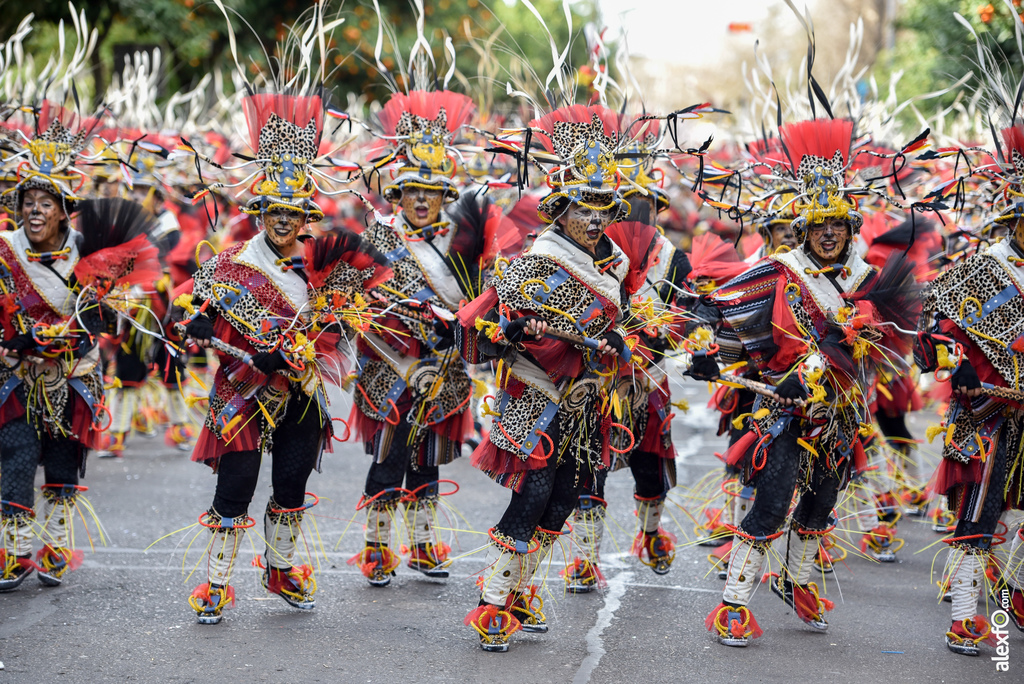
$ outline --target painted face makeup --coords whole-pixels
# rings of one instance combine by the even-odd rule
[[[773,252],[784,246],[792,249],[797,246],[797,242],[795,232],[789,223],[783,223],[772,226],[771,231],[771,251]]]
[[[808,225],[806,242],[812,255],[816,257],[822,264],[831,264],[837,262],[851,236],[848,222],[843,219],[831,218],[822,224]]]
[[[28,189],[22,197],[21,215],[25,232],[32,245],[41,252],[53,251],[59,248],[63,238],[61,231],[61,223],[67,218],[61,200],[50,193],[40,189]]]
[[[440,188],[436,189],[428,189],[421,187],[405,187],[399,202],[406,220],[411,227],[422,228],[437,222],[439,217],[443,201],[443,192]]]
[[[571,204],[564,215],[564,232],[576,242],[593,254],[597,245],[609,224],[615,212],[614,208],[601,211],[595,210],[576,204]]]
[[[263,222],[268,239],[281,254],[287,256],[294,246],[300,231],[305,223],[305,216],[298,212],[281,209],[274,209],[263,215]]]

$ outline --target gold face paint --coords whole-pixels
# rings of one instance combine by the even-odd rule
[[[563,222],[563,228],[566,234],[589,252],[594,253],[597,245],[606,228],[610,225],[615,209],[599,210],[592,209],[576,204],[570,204],[564,215]]]
[[[50,193],[38,188],[26,190],[22,197],[20,211],[24,230],[28,239],[37,250],[41,252],[52,251],[60,247],[61,239],[60,229],[62,221],[67,218],[61,200]]]
[[[268,239],[281,254],[287,255],[295,243],[298,235],[305,223],[305,216],[298,212],[277,208],[263,214],[263,223]]]
[[[422,187],[407,185],[403,190],[399,203],[408,224],[416,228],[422,228],[433,224],[438,221],[443,201],[443,189],[429,189]]]
[[[812,224],[807,227],[807,234],[806,243],[810,248],[811,253],[823,264],[835,263],[843,252],[850,238],[850,230],[848,222],[844,219],[830,218],[821,224]]]

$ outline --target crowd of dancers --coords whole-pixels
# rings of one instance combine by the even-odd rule
[[[921,112],[858,87],[855,49],[832,84],[820,85],[807,65],[780,93],[766,63],[748,78],[750,110],[714,139],[687,143],[687,120],[729,121],[711,102],[665,113],[644,111],[642,95],[613,78],[599,32],[590,31],[589,64],[574,65],[552,40],[554,63],[546,79],[528,78],[525,57],[500,83],[510,102],[496,105],[491,80],[457,78],[450,42],[436,59],[419,12],[419,38],[404,58],[381,18],[375,68],[392,93],[381,105],[332,89],[332,33],[339,25],[318,2],[295,23],[262,73],[231,49],[235,64],[157,106],[158,54],[131,57],[96,111],[85,111],[76,86],[96,45],[83,14],[68,13],[74,34],[42,70],[22,58],[31,15],[0,50],[3,231],[0,235],[0,592],[16,590],[33,573],[47,586],[60,586],[82,560],[69,521],[88,502],[81,494],[87,454],[123,459],[131,434],[165,429],[165,439],[217,473],[210,507],[198,514],[207,577],[188,597],[199,623],[217,624],[234,601],[232,574],[246,533],[262,540],[262,586],[299,610],[314,609],[317,583],[303,524],[317,500],[306,483],[335,441],[361,442],[370,461],[362,498],[363,548],[350,560],[374,587],[388,585],[401,563],[430,577],[447,578],[453,554],[437,511],[452,487],[439,471],[467,449],[471,463],[512,494],[506,509],[494,512],[477,604],[464,617],[486,651],[506,651],[515,631],[547,632],[539,569],[559,546],[570,560],[558,575],[569,593],[599,590],[607,473],[628,468],[633,478],[637,524],[631,553],[658,575],[670,573],[678,542],[665,513],[676,479],[673,384],[709,381],[729,446],[722,470],[688,487],[687,510],[725,588],[705,623],[720,644],[743,647],[762,634],[749,602],[761,577],[810,629],[825,632],[833,605],[817,581],[850,552],[879,563],[896,561],[902,515],[929,516],[949,547],[939,589],[953,607],[946,645],[969,656],[994,637],[978,601],[993,602],[1024,632],[1024,531],[1012,512],[1024,506],[1024,271],[1024,125],[1018,121],[1021,84],[979,43],[982,67],[973,81],[950,85],[959,105],[940,128],[904,134],[899,111]],[[926,436],[942,443],[938,469],[928,471],[905,417],[928,402],[941,408]],[[272,491],[260,524],[250,512],[263,458],[271,461]],[[475,43],[481,75],[500,67],[488,45]],[[386,34],[395,54],[391,71],[381,58]]]

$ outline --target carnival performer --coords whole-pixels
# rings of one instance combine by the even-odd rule
[[[789,159],[788,174],[796,190],[794,230],[801,248],[772,256],[705,298],[703,304],[718,310],[743,349],[719,336],[723,359],[733,361],[748,353],[772,388],[772,397],[759,396],[748,419],[751,431],[730,448],[726,461],[743,466],[743,484],[753,485],[757,494],[747,515],[737,525],[722,603],[710,612],[705,624],[725,646],[743,646],[762,633],[748,606],[771,542],[783,534],[794,490],[799,487],[799,499],[790,521],[783,568],[771,577],[771,589],[793,608],[799,618],[819,632],[829,628],[824,614],[832,608],[832,602],[822,598],[810,576],[820,538],[833,528],[832,509],[853,468],[864,461],[859,426],[867,420],[868,392],[885,330],[879,323],[897,322],[905,328],[913,318],[912,278],[904,263],[892,263],[881,276],[850,247],[863,221],[845,187],[853,124],[848,120],[820,119],[781,126],[780,135]]]
[[[391,547],[392,525],[401,504],[410,550],[407,566],[433,578],[447,578],[449,546],[437,532],[436,519],[440,493],[439,468],[459,457],[463,440],[473,433],[473,415],[467,408],[474,389],[459,351],[454,345],[454,312],[477,293],[495,256],[493,235],[484,224],[501,216],[500,208],[477,204],[476,197],[466,195],[473,208],[462,208],[476,219],[464,221],[443,208],[459,198],[459,191],[451,179],[456,166],[451,144],[456,134],[471,118],[475,107],[469,97],[452,91],[414,91],[394,94],[378,115],[384,134],[397,145],[378,167],[394,162],[393,181],[383,189],[384,199],[400,208],[392,218],[377,220],[363,236],[386,256],[394,277],[376,289],[386,305],[383,332],[361,334],[359,344],[360,355],[351,427],[372,459],[359,508],[365,510],[364,548],[352,558],[372,586],[388,585],[402,559]]]
[[[630,206],[615,193],[614,159],[617,131],[604,108],[575,106],[559,109],[529,124],[546,151],[562,163],[546,177],[552,191],[538,206],[542,218],[551,224],[524,253],[498,272],[492,287],[459,313],[459,319],[471,333],[460,346],[473,349],[469,361],[486,356],[497,359],[498,388],[493,429],[473,454],[473,465],[513,492],[511,500],[500,520],[489,532],[491,539],[479,606],[464,619],[479,635],[485,651],[507,652],[509,635],[519,629],[542,633],[548,629],[532,576],[560,534],[563,524],[576,506],[581,488],[608,464],[611,422],[605,398],[608,377],[614,377],[617,358],[628,350],[622,325],[630,301],[624,282],[631,276],[637,288],[646,274],[630,269],[630,258],[604,233],[610,224],[626,216]],[[645,257],[657,235],[654,227],[636,223],[635,250]]]
[[[605,480],[609,472],[628,467],[634,479],[634,499],[640,528],[633,541],[632,552],[657,575],[667,574],[674,559],[674,539],[660,526],[668,492],[676,484],[675,453],[671,438],[672,410],[671,395],[664,358],[677,348],[685,314],[678,299],[691,270],[686,253],[673,245],[660,230],[650,254],[646,280],[638,295],[658,300],[653,304],[659,311],[659,320],[638,332],[637,356],[634,363],[620,367],[615,389],[623,414],[620,420],[629,429],[612,432],[613,457],[610,468],[596,472],[592,485],[585,486],[573,515],[572,540],[575,556],[563,572],[568,590],[573,593],[588,593],[600,585],[599,552],[607,506],[604,493]],[[660,138],[660,121],[637,116],[632,125],[623,125],[623,134],[644,128],[641,138],[619,145],[631,161],[619,169],[632,182],[621,194],[632,206],[630,220],[656,224],[657,213],[669,207],[668,196],[655,177],[654,155]],[[624,241],[633,239],[633,235],[624,234]]]
[[[985,569],[997,538],[997,525],[1004,510],[1024,508],[1024,457],[1021,383],[1024,378],[1017,355],[1024,335],[1024,301],[1022,297],[1024,254],[1024,126],[1017,125],[1000,130],[1003,155],[994,177],[1006,202],[992,207],[992,223],[1007,226],[1010,235],[981,252],[967,258],[936,278],[925,302],[915,357],[923,372],[936,371],[937,378],[949,380],[953,393],[941,427],[944,440],[942,459],[935,477],[935,493],[947,496],[949,509],[957,519],[945,565],[952,605],[952,623],[944,638],[949,649],[955,653],[976,656],[983,641],[994,645],[988,620],[977,611],[977,602],[986,583]],[[1018,542],[1014,541],[1015,556],[1004,575],[1011,592],[1011,610],[1017,625],[1024,624],[1024,571]]]
[[[257,218],[262,230],[253,238],[229,247],[204,263],[195,275],[192,294],[177,301],[191,312],[185,331],[186,338],[217,352],[220,362],[211,390],[209,412],[191,458],[215,469],[217,483],[212,505],[199,519],[212,533],[208,548],[208,581],[195,589],[189,600],[200,624],[217,624],[235,596],[229,581],[244,532],[256,523],[247,513],[257,485],[262,455],[267,452],[272,458],[272,492],[264,514],[265,553],[262,585],[298,609],[309,610],[315,607],[316,581],[310,565],[296,562],[305,541],[302,526],[303,514],[315,501],[306,495],[306,483],[333,433],[325,382],[340,383],[344,368],[337,352],[338,330],[329,330],[337,320],[337,309],[346,300],[359,301],[365,286],[388,274],[378,272],[384,257],[349,231],[319,239],[300,235],[306,225],[324,218],[314,199],[318,189],[313,177],[323,125],[324,105],[319,95],[262,93],[245,97],[243,107],[259,171],[245,180],[255,192],[242,211]]]
[[[153,282],[159,275],[157,252],[146,237],[153,224],[139,205],[122,200],[88,200],[76,194],[73,185],[85,176],[75,166],[93,129],[79,116],[48,100],[33,110],[36,135],[23,140],[17,184],[3,194],[12,197],[21,229],[0,234],[0,287],[2,300],[0,357],[0,520],[0,591],[15,590],[35,568],[43,586],[59,586],[82,560],[82,551],[76,551],[71,521],[79,502],[88,451],[102,446],[102,432],[108,422],[96,337],[118,321],[131,306],[130,287]],[[34,508],[34,478],[39,464],[44,468],[43,513],[39,519]],[[36,536],[43,544],[33,563],[31,554]],[[77,229],[72,224],[72,215],[78,212]]]

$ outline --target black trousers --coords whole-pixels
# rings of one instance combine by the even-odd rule
[[[796,434],[786,429],[771,443],[764,467],[754,476],[752,484],[758,492],[750,511],[740,524],[741,531],[756,537],[768,536],[780,530],[785,523],[791,501],[801,470],[801,456]],[[811,476],[810,487],[800,498],[792,517],[798,527],[811,530],[821,530],[828,526],[829,518],[838,497],[840,481],[837,476],[824,467],[814,467]]]
[[[33,425],[24,416],[0,426],[0,499],[30,508],[34,505],[34,482],[36,469],[43,464],[45,484],[77,485],[85,448],[79,443],[63,437],[40,436]],[[15,394],[23,406],[27,404],[26,389],[21,386],[15,389]],[[68,403],[69,412],[74,397],[70,397]],[[9,510],[5,505],[4,513],[17,512]]]
[[[308,397],[292,395],[283,418],[274,431],[271,453],[272,461],[272,487],[273,497],[278,506],[285,509],[298,508],[303,504],[308,479],[317,462],[320,452],[321,427],[319,423],[320,414],[315,405],[308,405],[315,400]],[[247,514],[257,486],[262,454],[255,450],[228,453],[222,456],[219,465],[213,507],[220,516],[232,518]]]

